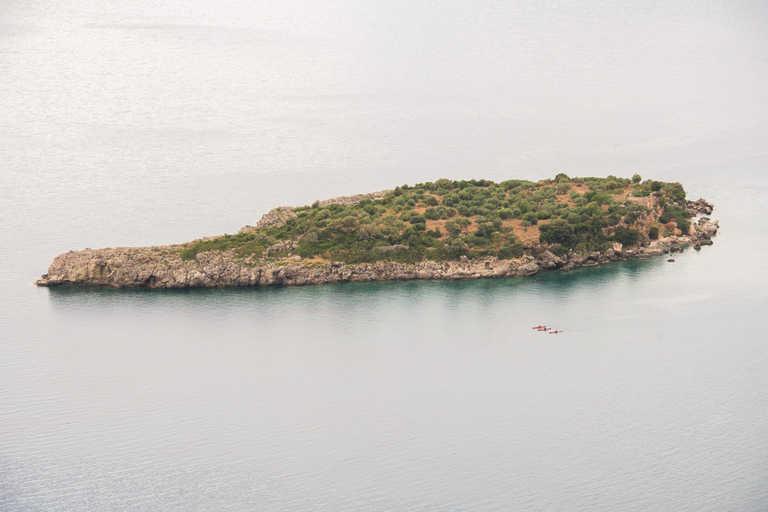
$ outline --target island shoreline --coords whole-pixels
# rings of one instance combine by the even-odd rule
[[[376,256],[370,262],[358,263],[339,261],[332,254],[307,256],[302,250],[312,232],[292,239],[280,237],[245,254],[239,246],[216,245],[222,240],[230,242],[233,236],[209,237],[183,244],[163,246],[87,249],[59,254],[47,271],[35,284],[42,287],[67,286],[105,286],[115,288],[171,289],[188,288],[220,288],[281,285],[292,286],[328,284],[344,282],[374,282],[420,280],[455,280],[489,278],[523,278],[547,269],[567,271],[629,259],[647,259],[681,251],[681,246],[691,245],[696,249],[710,245],[719,228],[719,223],[707,217],[715,206],[703,199],[681,202],[678,209],[687,219],[681,220],[685,234],[672,222],[661,221],[661,195],[650,194],[649,183],[636,183],[623,188],[646,192],[639,197],[622,196],[625,205],[635,205],[635,213],[627,223],[619,216],[619,225],[603,228],[602,239],[621,229],[631,233],[631,226],[638,228],[628,247],[616,241],[601,245],[597,250],[578,250],[555,243],[544,235],[548,226],[542,225],[540,240],[517,244],[517,251],[511,258],[509,243],[506,253],[473,252],[464,240],[486,242],[470,234],[463,238],[454,233],[447,239],[436,226],[433,235],[436,245],[443,244],[443,251],[454,251],[451,258],[436,260],[425,257],[420,261],[394,262],[397,254],[413,256],[412,249],[400,242],[388,246],[369,243]],[[245,226],[235,237],[244,244],[253,243],[263,233],[288,228],[310,212],[314,214],[331,207],[334,213],[350,207],[364,220],[367,211],[375,215],[377,210],[402,200],[403,189],[397,189],[317,201],[311,206],[273,208],[254,226]],[[482,222],[493,239],[500,240],[496,228],[514,238],[498,218],[493,224],[477,215],[477,230]],[[358,223],[353,214],[335,221],[338,237],[351,234],[344,222]],[[652,225],[663,225],[667,236],[652,238],[648,233]],[[435,197],[421,191],[420,201],[447,202],[445,194]],[[369,236],[379,228],[360,223],[361,236]],[[497,193],[505,197],[507,193],[491,182],[481,180],[476,187],[497,187]],[[565,220],[553,220],[551,225],[571,230]],[[455,182],[440,180],[432,187],[445,186],[448,191]],[[402,227],[414,239],[419,240],[414,227]],[[597,202],[591,210],[602,214]],[[412,226],[418,217],[410,216],[409,221]],[[610,197],[603,195],[603,201],[611,201]],[[570,196],[580,198],[580,193]]]
[[[102,286],[116,288],[172,289],[187,288],[220,288],[281,285],[292,286],[330,284],[344,282],[374,282],[420,280],[457,280],[487,278],[520,278],[534,275],[544,270],[566,271],[633,259],[649,259],[683,251],[685,247],[710,245],[719,227],[718,222],[702,216],[693,226],[694,234],[664,238],[643,247],[625,249],[618,244],[608,250],[583,253],[571,252],[560,257],[552,253],[546,244],[534,244],[525,247],[528,254],[521,258],[505,260],[494,257],[438,262],[428,260],[412,264],[392,262],[392,261],[353,265],[332,261],[323,266],[309,266],[296,262],[284,262],[255,266],[242,265],[228,254],[201,254],[193,261],[164,266],[136,259],[132,265],[124,261],[128,255],[161,247],[139,248],[116,248],[74,251],[57,256],[48,273],[34,284],[45,287],[64,286]]]

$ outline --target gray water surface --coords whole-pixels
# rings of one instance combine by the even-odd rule
[[[0,4],[0,510],[59,510],[592,510],[759,511],[768,509],[768,220],[768,6],[761,2],[395,2],[127,2],[43,0]],[[722,228],[713,246],[663,259],[622,263],[518,280],[383,283],[238,290],[128,291],[83,288],[37,289],[32,284],[60,252],[91,247],[165,244],[239,230],[273,207],[439,179],[545,179],[563,171],[572,176],[633,176],[683,182],[691,198],[714,201]],[[543,323],[565,331],[549,336],[530,328]]]

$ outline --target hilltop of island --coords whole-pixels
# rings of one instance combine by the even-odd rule
[[[372,281],[418,279],[458,279],[488,277],[523,277],[547,268],[566,270],[624,259],[656,256],[679,250],[680,244],[710,245],[719,223],[708,218],[714,206],[703,199],[688,201],[682,184],[642,179],[637,173],[631,178],[571,178],[562,173],[543,181],[509,180],[498,183],[488,180],[440,180],[378,192],[333,198],[298,207],[277,207],[265,214],[255,226],[244,226],[238,234],[209,237],[182,244],[155,247],[88,249],[58,255],[47,272],[36,284],[42,286],[73,285],[106,285],[116,287],[172,288],[318,284],[346,281]]]

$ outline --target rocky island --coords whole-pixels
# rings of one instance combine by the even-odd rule
[[[157,288],[218,287],[321,284],[351,281],[380,281],[426,279],[457,279],[530,276],[544,269],[568,270],[633,258],[648,258],[682,250],[685,245],[711,245],[719,224],[708,217],[714,206],[705,200],[689,201],[681,184],[641,179],[637,174],[629,178],[572,178],[560,173],[555,178],[540,181],[512,180],[497,183],[487,180],[454,181],[445,179],[373,193],[319,200],[307,206],[274,208],[253,226],[244,226],[237,234],[203,238],[182,244],[151,247],[88,249],[58,255],[37,286],[80,285]]]

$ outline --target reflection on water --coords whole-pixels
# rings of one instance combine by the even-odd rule
[[[53,304],[59,307],[70,307],[92,304],[102,306],[117,304],[121,305],[135,303],[151,307],[159,303],[170,304],[182,302],[186,305],[203,304],[207,307],[217,303],[222,307],[237,307],[248,301],[263,301],[270,303],[287,301],[324,300],[336,297],[353,304],[362,298],[384,298],[389,293],[403,295],[449,293],[465,297],[500,293],[508,294],[511,289],[518,289],[522,292],[529,286],[541,292],[567,291],[576,287],[598,287],[605,282],[620,279],[635,281],[641,279],[662,263],[661,257],[647,260],[631,260],[581,268],[570,272],[554,271],[543,271],[527,278],[472,279],[451,281],[395,281],[364,283],[349,282],[315,286],[288,287],[284,286],[228,288],[224,289],[116,289],[107,287],[65,286],[49,288],[49,297]]]

